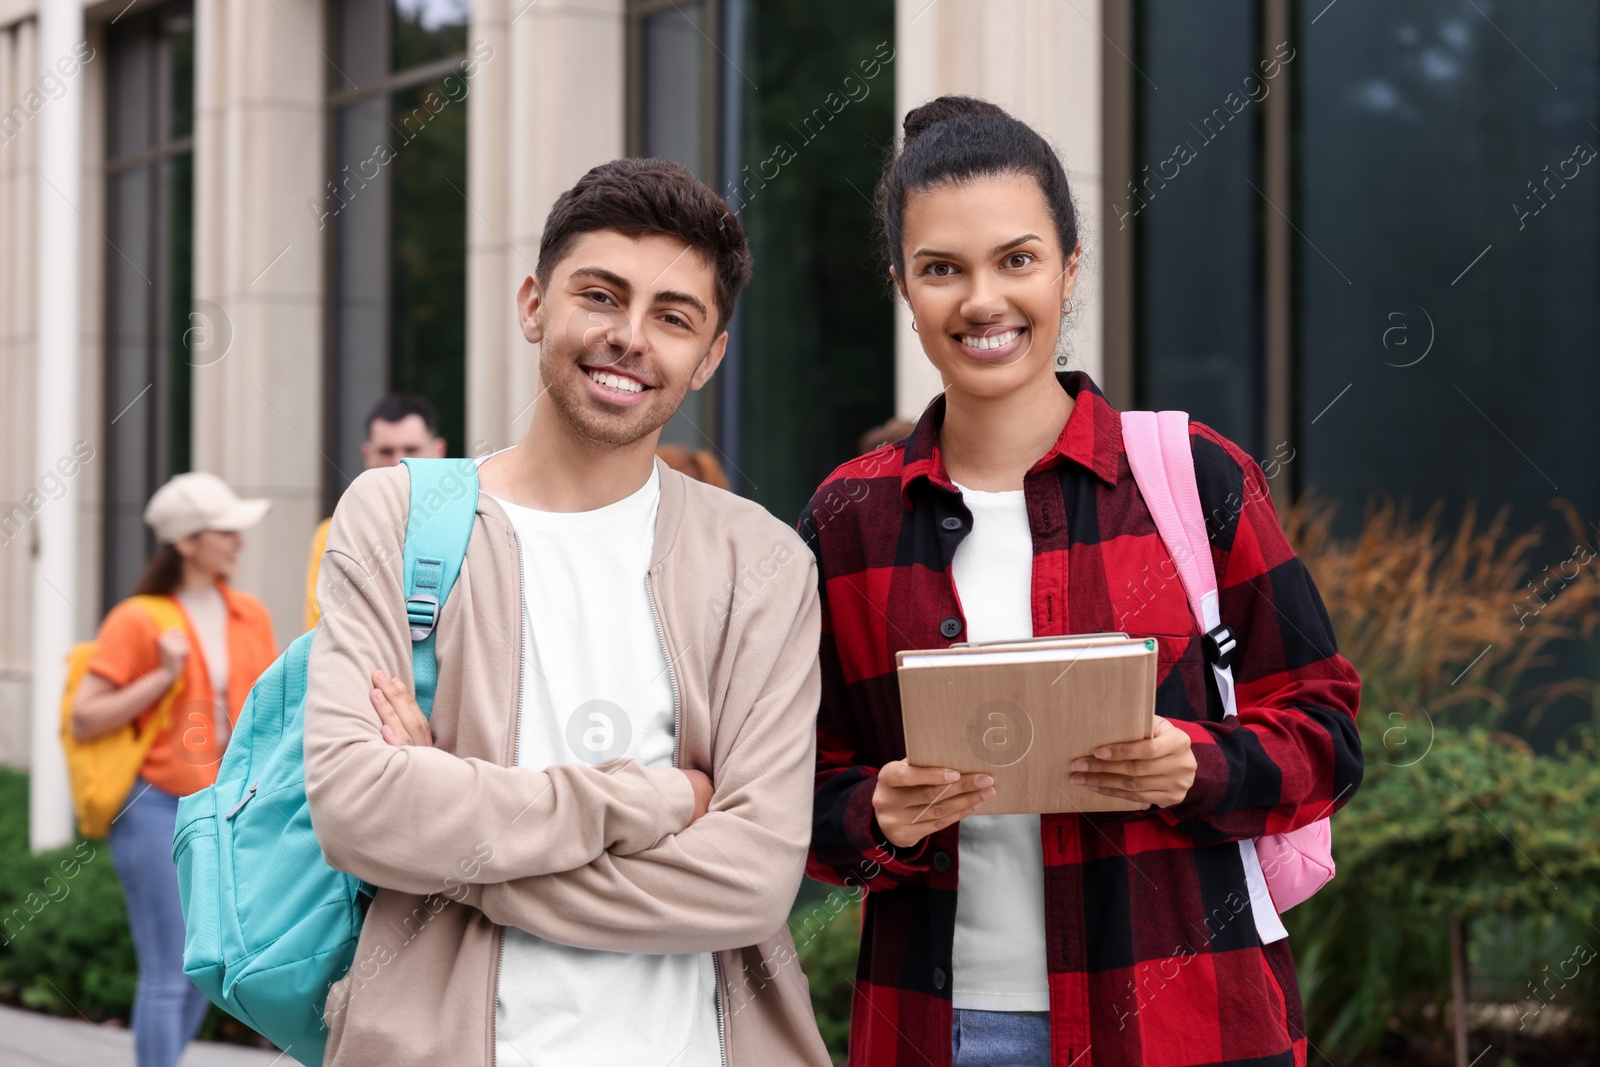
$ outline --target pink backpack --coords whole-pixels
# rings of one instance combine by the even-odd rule
[[[1221,623],[1218,587],[1203,510],[1198,493],[1190,442],[1188,414],[1181,411],[1124,411],[1121,416],[1124,446],[1134,477],[1160,535],[1176,567],[1193,613],[1204,636],[1205,659],[1211,664],[1227,717],[1238,713],[1230,662],[1235,643],[1232,633]],[[1329,819],[1324,818],[1293,831],[1238,842],[1261,942],[1268,943],[1288,936],[1278,915],[1309,898],[1335,875]]]

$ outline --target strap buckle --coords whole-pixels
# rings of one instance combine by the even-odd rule
[[[1231,666],[1231,657],[1237,646],[1236,640],[1231,630],[1224,624],[1220,624],[1202,636],[1202,650],[1206,660],[1219,668],[1226,669]]]
[[[406,599],[406,610],[410,636],[413,642],[423,641],[431,634],[436,624],[439,608],[439,600],[432,594],[419,592],[413,594]]]

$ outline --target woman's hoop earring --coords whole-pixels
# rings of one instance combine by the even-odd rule
[[[912,328],[914,333],[919,332],[917,323],[915,319],[913,319]]]

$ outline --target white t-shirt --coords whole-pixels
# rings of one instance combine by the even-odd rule
[[[978,815],[967,817],[960,822],[957,905],[954,936],[952,1001],[954,1008],[995,1011],[1048,1011],[1049,1005],[1044,908],[1044,869],[1039,815]],[[1023,491],[981,492],[958,486],[973,517],[973,527],[956,550],[952,565],[953,578],[966,621],[966,640],[978,642],[1032,637],[1031,586],[1033,548]]]
[[[651,766],[672,766],[675,746],[673,696],[663,645],[645,589],[660,495],[659,473],[654,469],[645,485],[626,498],[596,510],[574,513],[537,511],[501,501],[519,540],[524,592],[523,677],[516,764],[536,768],[572,762],[600,763],[627,755]],[[514,928],[507,928],[496,1000],[496,1058],[501,1067],[665,1067],[716,1067],[721,1063],[712,954],[659,955],[588,950],[555,943]]]
[[[175,595],[198,639],[201,648],[190,652],[200,654],[207,669],[214,697],[214,736],[219,747],[226,746],[231,730],[231,722],[228,712],[228,686],[230,663],[227,641],[227,605],[219,589],[214,585],[202,591],[180,589]]]

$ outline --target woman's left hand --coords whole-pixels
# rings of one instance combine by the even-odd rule
[[[371,701],[381,720],[381,735],[388,744],[395,746],[415,745],[432,747],[433,741],[429,720],[422,713],[411,691],[399,680],[380,670],[372,673],[371,680],[374,687],[369,694]]]
[[[1155,716],[1153,738],[1101,747],[1092,756],[1079,758],[1073,762],[1071,781],[1094,792],[1160,807],[1172,807],[1185,799],[1195,779],[1197,767],[1189,736],[1161,716]]]

